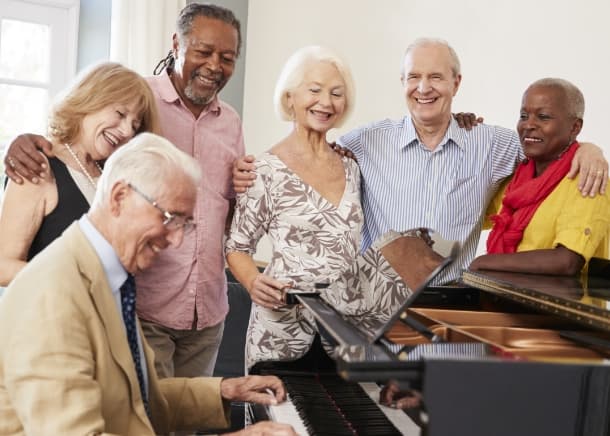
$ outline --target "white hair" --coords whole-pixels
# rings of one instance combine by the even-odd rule
[[[570,82],[564,79],[556,78],[543,78],[532,83],[528,88],[529,89],[536,86],[549,87],[560,89],[564,94],[567,105],[566,109],[569,115],[576,118],[583,119],[585,108],[585,104],[584,97],[580,89]]]
[[[405,51],[402,61],[400,71],[403,78],[405,73],[404,67],[407,55],[414,49],[419,47],[439,45],[447,48],[451,59],[451,69],[454,77],[458,77],[461,73],[461,67],[459,58],[455,50],[451,47],[447,41],[439,38],[422,37],[417,39],[410,44]]]
[[[274,95],[274,105],[276,113],[282,120],[289,121],[293,120],[291,111],[287,101],[288,94],[296,88],[303,82],[307,70],[313,63],[327,62],[334,66],[342,77],[345,84],[345,109],[342,115],[335,123],[334,127],[340,127],[349,116],[353,109],[355,101],[355,89],[351,71],[345,62],[335,53],[327,48],[319,46],[306,46],[296,51],[288,60],[284,66],[276,84]]]
[[[132,184],[154,198],[158,196],[164,188],[170,188],[178,173],[181,173],[188,178],[195,187],[199,185],[201,178],[201,171],[199,165],[195,159],[180,150],[165,138],[151,133],[141,133],[133,138],[126,144],[113,153],[106,162],[98,186],[92,206],[103,204],[108,198],[114,184],[119,181]]]

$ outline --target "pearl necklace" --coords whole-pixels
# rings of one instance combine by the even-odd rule
[[[64,145],[70,154],[74,159],[80,168],[81,170],[88,180],[93,188],[96,190],[97,186],[93,178],[90,174],[86,169],[84,165],[78,157],[77,155],[72,149],[69,144],[65,143]],[[102,172],[102,169],[99,164],[95,161],[94,162],[95,164],[100,173]]]

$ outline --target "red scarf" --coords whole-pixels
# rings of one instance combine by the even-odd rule
[[[556,187],[569,171],[574,155],[579,146],[578,142],[574,141],[559,158],[550,164],[540,176],[535,177],[535,162],[530,159],[520,164],[517,169],[512,180],[507,187],[502,202],[502,207],[499,214],[490,217],[494,224],[487,241],[487,253],[514,253],[522,239],[524,231],[539,206]]]

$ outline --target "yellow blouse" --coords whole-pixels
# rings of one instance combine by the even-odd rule
[[[608,258],[609,250],[610,208],[610,198],[607,190],[605,195],[598,194],[594,198],[588,197],[583,197],[578,189],[578,183],[577,179],[564,178],[544,201],[540,205],[524,232],[522,240],[517,248],[517,252],[541,249],[551,249],[561,245],[581,255],[587,262],[592,257]],[[485,228],[491,228],[492,224],[488,217],[499,212],[504,194],[508,182],[507,180],[488,206],[485,224]]]

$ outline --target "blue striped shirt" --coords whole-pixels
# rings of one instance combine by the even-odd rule
[[[493,196],[502,180],[513,173],[516,165],[523,157],[519,139],[514,131],[496,126],[480,125],[469,131],[460,128],[453,118],[444,137],[432,152],[420,142],[410,117],[406,116],[401,120],[385,120],[356,129],[341,137],[338,142],[352,151],[358,160],[362,176],[362,200],[365,217],[362,239],[362,251],[366,250],[375,240],[389,230],[401,231],[419,227],[426,227],[436,230],[444,239],[460,241],[462,250],[457,261],[435,280],[435,284],[448,282],[459,278],[461,270],[469,265],[474,258],[480,235],[483,215],[489,201]]]

